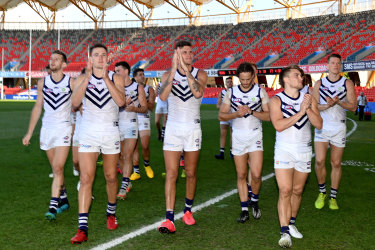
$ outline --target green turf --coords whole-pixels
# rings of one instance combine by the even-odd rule
[[[153,126],[151,145],[151,165],[155,172],[155,179],[148,179],[141,167],[142,180],[133,182],[133,188],[126,200],[118,202],[117,214],[120,227],[115,231],[107,231],[106,226],[106,196],[102,169],[98,168],[94,189],[95,199],[91,208],[89,220],[89,241],[79,246],[72,246],[69,240],[75,233],[77,226],[77,195],[76,186],[78,178],[73,176],[70,155],[66,165],[66,182],[71,209],[58,216],[56,222],[49,222],[44,219],[44,214],[48,209],[51,179],[47,177],[51,171],[45,153],[39,149],[39,124],[28,148],[22,145],[21,140],[26,131],[33,102],[0,102],[0,150],[2,158],[0,162],[0,249],[47,249],[90,248],[163,219],[165,213],[163,168],[162,143],[156,140],[156,132]],[[365,168],[375,169],[375,122],[358,122],[357,131],[349,137],[343,160],[348,164],[343,167],[343,177],[338,196],[339,211],[332,212],[326,207],[319,211],[313,207],[317,194],[317,185],[314,170],[310,175],[304,194],[297,222],[297,226],[304,236],[301,240],[293,239],[293,245],[298,249],[372,249],[375,245],[373,234],[375,230],[375,172],[365,171]],[[262,218],[258,221],[251,219],[249,223],[239,225],[236,220],[240,212],[239,198],[236,194],[196,213],[197,226],[187,227],[180,221],[176,221],[176,235],[161,235],[156,229],[123,243],[115,248],[154,249],[162,248],[181,249],[213,248],[226,249],[269,249],[278,248],[279,228],[277,213],[277,186],[274,178],[264,181],[260,195],[260,206],[262,210]],[[218,153],[219,145],[219,127],[216,108],[212,105],[202,105],[203,144],[198,170],[198,181],[195,206],[236,187],[236,176],[233,163],[227,151],[225,161],[214,160],[214,154]],[[273,149],[275,132],[270,122],[263,125],[264,135],[264,162],[263,175],[273,172]],[[177,188],[176,213],[182,211],[184,204],[184,179],[179,178]],[[354,125],[348,121],[348,132]],[[349,114],[351,118],[358,120],[353,115]]]

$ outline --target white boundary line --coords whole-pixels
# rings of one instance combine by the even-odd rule
[[[111,248],[116,246],[130,239],[134,238],[138,236],[146,233],[152,230],[156,230],[157,228],[165,219],[159,221],[144,227],[138,229],[130,233],[124,235],[120,237],[114,239],[106,243],[101,244],[91,249],[98,250],[102,250]],[[238,193],[237,188],[232,190],[225,193],[196,206],[192,209],[196,212],[212,205],[234,194]],[[354,125],[353,127],[346,135],[348,138],[357,128],[357,124],[353,119],[348,118],[346,119],[351,120]],[[265,181],[275,176],[274,172],[262,177],[262,181]],[[178,220],[182,218],[184,212],[181,212],[175,215],[175,219]],[[315,155],[313,153],[313,158]]]

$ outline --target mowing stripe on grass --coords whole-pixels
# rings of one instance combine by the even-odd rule
[[[106,243],[101,244],[91,249],[99,250],[108,249],[116,246],[128,240],[156,229],[165,219],[159,221],[144,227],[138,229],[130,233],[124,235],[120,237],[114,239]],[[218,202],[234,194],[238,193],[238,189],[234,189],[221,195],[211,199],[203,203],[193,207],[194,212],[201,210]],[[346,134],[348,138],[357,128],[357,123],[353,120],[347,117],[347,119],[352,121],[354,127]],[[262,177],[262,181],[265,181],[275,176],[274,172]],[[178,220],[182,218],[184,212],[181,212],[175,215],[175,219]],[[313,158],[315,155],[313,153]]]

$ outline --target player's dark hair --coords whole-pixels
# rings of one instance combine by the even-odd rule
[[[299,71],[300,72],[302,77],[304,77],[304,71],[297,65],[291,65],[282,69],[280,74],[279,77],[279,82],[283,89],[284,87],[285,89],[285,84],[284,79],[287,75],[288,77],[290,72],[292,69],[295,69]]]
[[[342,58],[340,57],[342,56],[336,53],[332,53],[334,54],[329,55],[327,61],[328,62],[329,62],[331,58],[338,58],[340,61],[341,63]]]
[[[90,56],[91,56],[94,49],[97,48],[101,48],[105,49],[105,50],[108,54],[108,50],[106,46],[102,44],[97,43],[99,44],[94,44],[94,45],[90,47],[89,52]]]
[[[59,50],[56,50],[51,53],[53,54],[57,54],[62,56],[63,60],[63,62],[67,63],[67,58],[66,54]]]
[[[186,46],[192,47],[192,44],[190,42],[182,40],[183,41],[178,41],[175,46],[175,49],[180,48],[184,48],[182,47]]]
[[[247,62],[242,62],[237,68],[236,72],[236,76],[239,77],[240,73],[251,73],[253,76],[255,72],[253,67],[251,63]]]
[[[144,72],[144,69],[138,68],[134,70],[133,73],[133,77],[136,77],[139,71],[140,72]]]
[[[128,70],[128,74],[130,74],[131,70],[131,68],[128,62],[124,61],[119,61],[121,62],[117,62],[115,65],[115,67],[122,66],[123,68]]]

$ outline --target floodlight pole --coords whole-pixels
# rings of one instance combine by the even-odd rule
[[[30,101],[31,97],[31,57],[32,41],[32,31],[30,28],[30,33],[29,50],[29,73],[28,90],[28,98]]]
[[[58,29],[58,50],[60,50],[60,29]]]

